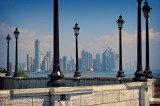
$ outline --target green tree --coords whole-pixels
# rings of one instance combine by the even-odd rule
[[[19,73],[20,77],[29,77],[23,72],[21,72]]]
[[[3,67],[0,67],[0,73],[6,73],[7,70]]]

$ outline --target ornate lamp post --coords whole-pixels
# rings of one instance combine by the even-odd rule
[[[58,9],[58,0],[54,0],[54,38],[53,36],[54,40],[54,61],[53,72],[48,76],[52,79],[51,80],[47,82],[47,86],[50,87],[58,87],[65,86],[65,83],[63,79],[64,75],[62,74],[60,70],[59,59],[59,24]]]
[[[134,76],[133,81],[138,82],[144,82],[148,80],[143,76],[145,75],[142,70],[142,48],[141,33],[141,4],[142,0],[137,0],[138,4],[138,22],[137,37],[137,44],[138,42],[137,47],[137,71],[134,73],[135,77]]]
[[[149,59],[149,29],[148,20],[151,8],[150,7],[148,4],[147,0],[145,2],[145,4],[142,9],[144,14],[144,16],[146,19],[146,68],[144,72],[145,73],[145,77],[149,79],[153,78],[152,73],[150,70]]]
[[[8,44],[7,51],[7,71],[5,75],[6,76],[10,76],[9,67],[9,43],[11,39],[9,35],[9,33],[7,37],[6,36],[7,46]]]
[[[80,77],[81,76],[78,68],[78,38],[77,40],[78,37],[80,28],[79,27],[77,23],[76,23],[74,28],[73,28],[75,33],[76,41],[76,70],[74,76],[75,77]]]
[[[124,20],[123,20],[121,15],[120,15],[118,20],[117,20],[119,31],[119,56],[120,54],[119,61],[119,69],[117,77],[125,77],[124,72],[122,66],[122,46],[121,35],[121,31],[123,26]]]
[[[18,67],[18,36],[20,32],[19,33],[18,28],[16,28],[14,32],[14,33],[16,40],[16,52],[15,65],[15,71],[13,77],[21,77],[19,76]]]

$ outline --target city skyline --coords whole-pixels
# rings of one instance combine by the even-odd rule
[[[137,32],[136,34],[137,27],[136,22],[137,24],[137,9],[135,5],[138,5],[136,0],[131,1],[125,0],[122,2],[119,0],[108,1],[104,0],[96,0],[93,2],[90,0],[70,0],[66,1],[64,0],[60,0],[59,6],[60,8],[59,14],[60,20],[60,57],[66,56],[69,57],[73,56],[75,60],[75,45],[74,34],[73,29],[75,22],[78,22],[80,29],[81,27],[79,38],[79,57],[82,50],[88,51],[94,55],[95,58],[96,53],[102,53],[106,47],[110,47],[118,54],[118,29],[116,21],[121,13],[123,17],[125,22],[122,34],[122,38],[123,62],[125,64],[136,60],[137,50],[136,40]],[[41,50],[44,54],[48,49],[52,50],[53,46],[53,1],[49,0],[46,2],[42,0],[39,0],[39,2],[33,1],[27,1],[23,0],[19,1],[17,0],[13,1],[5,0],[0,0],[0,6],[2,17],[0,17],[0,50],[1,48],[0,55],[0,64],[2,67],[6,67],[6,57],[4,56],[6,53],[6,45],[5,38],[9,32],[11,35],[11,46],[10,60],[14,65],[15,49],[15,40],[13,34],[14,27],[18,27],[20,32],[19,39],[19,62],[23,62],[26,61],[26,55],[31,53],[34,58],[34,41],[38,38],[41,42]],[[157,63],[160,63],[160,51],[159,47],[160,43],[160,29],[159,31],[160,24],[158,11],[160,8],[158,4],[160,1],[158,0],[153,0],[155,1],[148,0],[149,4],[152,8],[149,19],[150,33],[150,57],[151,69],[160,69],[160,65]],[[142,23],[143,55],[143,70],[145,67],[145,19],[142,13]],[[142,7],[144,4],[144,0],[143,0]]]
[[[105,51],[102,53],[96,53],[96,57],[93,57],[93,53],[92,55],[90,52],[83,50],[81,51],[81,55],[78,59],[79,63],[78,66],[79,70],[84,72],[85,71],[89,72],[90,71],[97,71],[101,72],[101,71],[105,72],[118,71],[119,61],[119,54],[113,52],[111,48],[109,47],[107,47]],[[27,62],[21,63],[19,63],[18,68],[18,69],[22,71],[33,72],[47,72],[53,70],[53,64],[54,62],[52,56],[51,50],[48,50],[46,53],[46,55],[42,55],[44,54],[40,51],[40,42],[37,38],[35,41],[35,58],[33,58],[31,54],[27,54],[26,59]],[[64,72],[74,72],[76,67],[75,68],[76,64],[73,58],[72,59],[72,55],[70,59],[66,56],[64,56],[59,60],[60,62],[60,69]],[[131,68],[130,69],[131,71]]]
[[[84,71],[105,72],[118,71],[119,63],[119,54],[113,52],[111,48],[109,47],[107,47],[105,51],[101,53],[96,53],[96,57],[91,57],[94,55],[84,50],[81,51],[81,55],[78,59],[79,63],[79,69],[80,71]],[[37,38],[35,41],[35,56],[33,59],[32,54],[27,54],[26,62],[20,63],[18,63],[18,70],[22,71],[33,72],[47,72],[53,70],[53,60],[51,50],[48,50],[44,56],[40,49],[40,42]],[[67,56],[63,56],[59,61],[60,61],[60,69],[64,72],[72,72],[75,70],[75,66],[76,64],[71,55],[71,59],[67,59]],[[136,68],[136,62],[131,61],[122,66],[126,67],[124,69],[127,71],[132,70]],[[13,67],[14,66],[12,62],[9,63],[12,64],[9,66]],[[12,69],[11,67],[10,72],[13,72],[13,68]]]

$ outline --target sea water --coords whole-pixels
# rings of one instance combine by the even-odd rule
[[[84,72],[85,71],[81,72],[83,77],[83,75],[100,76],[117,76],[117,72],[113,71],[114,72]],[[52,74],[50,73],[26,73],[28,77],[48,77],[49,74]],[[124,73],[126,77],[134,77],[134,75],[135,71],[131,70],[133,71],[125,71],[124,69]],[[160,70],[152,70],[152,75],[155,77],[160,77]],[[62,74],[66,75],[74,75],[74,72],[67,73],[69,72],[65,73],[65,72]]]

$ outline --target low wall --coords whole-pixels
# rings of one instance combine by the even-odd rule
[[[25,77],[27,78],[22,77],[18,77],[14,78],[15,77],[10,77],[0,76],[0,89],[20,89],[37,88],[47,88],[47,82],[51,79],[47,77]],[[126,78],[128,77],[117,79],[119,78],[113,77],[92,77],[86,78],[82,77],[79,82],[73,81],[76,80],[72,77],[65,77],[66,86],[68,87],[73,86],[86,86],[103,85],[118,84],[132,82],[132,78]]]
[[[153,94],[154,80],[149,80],[146,82],[136,82],[121,84],[109,85],[89,86],[70,87],[44,88],[24,89],[22,89],[0,90],[0,106],[149,106],[149,101],[153,96]]]

